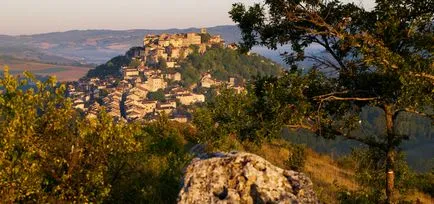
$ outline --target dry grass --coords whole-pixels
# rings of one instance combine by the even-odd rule
[[[352,190],[357,189],[357,184],[354,178],[354,172],[340,168],[335,161],[328,156],[320,155],[312,150],[307,148],[307,158],[303,172],[307,174],[310,177],[314,184],[314,188],[320,200],[326,203],[337,203],[337,193],[340,187]],[[270,143],[264,144],[258,148],[248,144],[246,150],[261,156],[269,161],[273,164],[282,168],[288,169],[285,162],[289,157],[291,153],[289,149],[290,143],[284,140],[275,140]]]
[[[314,184],[314,188],[320,200],[324,203],[338,203],[338,192],[343,189],[350,190],[356,190],[359,188],[354,176],[354,172],[350,169],[345,169],[340,167],[337,162],[327,155],[322,155],[317,153],[310,149],[307,149],[306,154],[306,161],[303,172],[309,176]],[[243,143],[244,150],[261,156],[276,166],[287,169],[285,162],[289,157],[291,153],[289,148],[290,143],[284,140],[275,140],[273,141],[262,145],[258,147],[253,144]],[[412,192],[404,199],[416,203],[434,203],[434,199],[425,194],[418,192]]]
[[[433,204],[434,202],[434,198],[426,194],[419,192],[411,192],[407,197],[406,195],[405,200],[409,201],[413,203],[429,204]]]
[[[316,191],[318,196],[323,202],[328,203],[337,203],[337,192],[342,188],[352,190],[356,190],[358,186],[354,178],[354,172],[340,168],[336,162],[328,156],[319,154],[308,148],[307,155],[307,160],[305,165],[304,172],[309,175],[313,182]]]
[[[29,71],[38,75],[52,75],[56,76],[57,80],[62,81],[72,81],[77,80],[82,77],[85,76],[89,69],[92,69],[88,67],[57,65],[51,64],[31,61],[25,60],[4,60],[0,58],[0,67],[2,70],[4,66],[8,66],[12,72],[18,72]],[[51,69],[53,68],[59,70],[52,73],[46,73],[46,69]]]

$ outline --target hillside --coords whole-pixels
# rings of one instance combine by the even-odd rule
[[[344,159],[334,159],[326,154],[321,154],[309,148],[304,151],[305,155],[305,160],[304,167],[302,171],[309,176],[314,184],[314,189],[318,197],[322,203],[343,203],[340,199],[341,193],[347,190],[352,191],[361,189],[356,180],[354,166],[352,165],[345,164]],[[263,157],[275,165],[283,168],[287,168],[287,160],[281,159],[290,157],[291,153],[291,148],[287,147],[294,145],[283,140],[275,140],[257,149],[248,149],[248,150]],[[426,194],[415,191],[405,196],[406,200],[414,202],[417,200],[422,203],[431,203],[433,198]]]
[[[200,28],[190,28],[186,29],[171,29],[159,30],[147,29],[125,30],[120,31],[112,30],[78,30],[31,35],[14,36],[0,35],[0,53],[3,55],[18,56],[25,52],[29,52],[28,57],[33,59],[42,54],[53,57],[57,57],[88,64],[100,64],[105,62],[114,56],[120,55],[124,53],[131,47],[141,45],[143,41],[143,37],[147,34],[178,33],[198,32]],[[217,26],[208,28],[208,32],[214,35],[220,35],[229,43],[240,41],[240,30],[235,26]]]
[[[55,75],[59,81],[72,81],[77,80],[85,75],[91,67],[85,66],[80,66],[68,65],[56,64],[27,59],[23,59],[7,56],[0,56],[0,68],[2,71],[4,67],[7,66],[9,67],[12,74],[20,74],[24,71],[30,71],[36,75],[42,76]]]
[[[231,49],[218,47],[215,47],[210,49],[202,55],[196,52],[188,57],[181,65],[181,73],[186,84],[190,84],[199,81],[203,73],[209,72],[219,80],[226,81],[231,77],[235,77],[245,79],[250,79],[255,76],[262,75],[260,76],[268,75],[277,76],[282,71],[282,67],[270,60],[257,54],[245,55]]]
[[[219,47],[213,47],[203,54],[200,54],[196,51],[181,62],[180,73],[181,73],[184,84],[190,85],[199,81],[202,74],[209,72],[219,80],[223,81],[227,81],[229,77],[233,77],[245,79],[250,79],[255,76],[260,75],[268,75],[277,76],[283,69],[281,66],[266,58],[256,54],[246,55],[240,53],[232,49]],[[142,48],[138,47],[132,47],[125,55],[121,55],[113,58],[105,63],[96,67],[96,68],[88,71],[87,77],[95,77],[120,76],[120,67],[128,65],[132,62],[131,58],[133,50]]]

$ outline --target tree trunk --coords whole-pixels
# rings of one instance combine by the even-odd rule
[[[395,155],[396,155],[394,149],[390,149],[387,153],[386,172],[386,189],[387,203],[394,203],[395,199],[394,198],[394,183],[395,175],[394,171]]]
[[[386,123],[387,133],[387,147],[386,152],[387,150],[386,167],[386,189],[387,203],[395,203],[394,194],[394,181],[395,177],[394,166],[395,161],[396,153],[394,142],[395,137],[394,132],[394,125],[393,116],[394,114],[392,110],[391,106],[385,106]]]

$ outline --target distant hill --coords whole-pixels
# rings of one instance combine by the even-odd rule
[[[71,81],[76,80],[84,76],[88,71],[91,67],[83,66],[65,65],[48,63],[34,60],[18,58],[13,57],[9,56],[0,56],[0,71],[2,72],[4,66],[9,66],[11,74],[22,74],[23,71],[30,71],[34,74],[42,77],[50,75],[55,75],[59,81]]]
[[[147,34],[176,33],[199,32],[200,28],[189,28],[187,29],[175,29],[157,30],[147,29],[125,30],[120,31],[112,30],[78,30],[31,35],[14,36],[0,35],[0,55],[7,55],[16,57],[55,63],[61,62],[63,64],[70,63],[99,64],[103,63],[115,56],[125,53],[130,47],[142,45],[143,37]],[[210,34],[216,35],[220,35],[229,43],[240,41],[240,30],[235,26],[215,26],[207,29]]]
[[[0,55],[51,64],[74,65],[90,65],[95,66],[106,62],[116,56],[123,55],[129,48],[142,45],[144,35],[149,34],[199,32],[201,28],[190,28],[186,29],[159,29],[111,30],[75,30],[63,32],[58,32],[30,35],[12,36],[4,35],[0,35]],[[226,25],[206,28],[211,35],[221,35],[224,40],[228,43],[232,43],[241,41],[241,34],[239,28],[234,25]],[[272,60],[281,65],[285,66],[285,63],[279,53],[286,51],[290,51],[288,45],[278,47],[277,52],[263,47],[254,47],[252,51]],[[302,62],[301,67],[308,67],[313,63],[307,62]],[[314,48],[309,48],[308,53],[320,53]]]

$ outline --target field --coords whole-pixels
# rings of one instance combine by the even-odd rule
[[[5,66],[8,66],[10,69],[11,74],[19,74],[25,71],[29,71],[36,75],[41,75],[43,76],[52,75],[56,76],[57,80],[62,81],[72,81],[77,80],[85,75],[91,67],[74,66],[66,65],[58,65],[41,62],[13,58],[7,57],[0,57],[0,67],[2,71]]]

